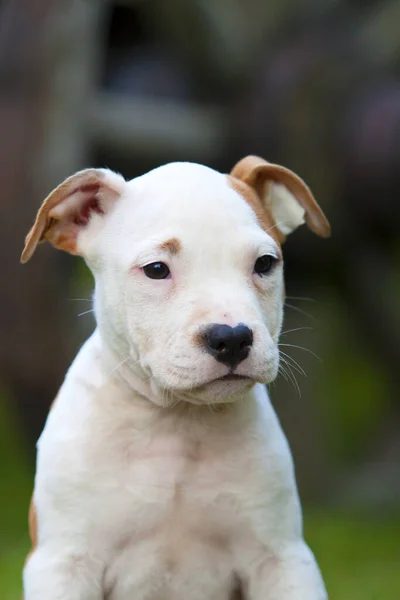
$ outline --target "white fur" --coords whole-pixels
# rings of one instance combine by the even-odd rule
[[[296,488],[290,450],[263,385],[276,378],[278,363],[278,338],[282,322],[282,270],[280,266],[263,279],[253,273],[254,262],[259,255],[280,252],[272,238],[259,227],[254,212],[229,185],[226,177],[203,166],[182,163],[168,165],[127,183],[113,209],[104,216],[95,214],[79,235],[79,250],[96,276],[95,306],[98,328],[78,354],[67,375],[38,444],[38,461],[34,497],[38,519],[38,544],[24,571],[25,600],[230,600],[235,587],[240,584],[245,600],[326,600],[326,593],[315,560],[302,538],[301,511]],[[241,323],[253,328],[255,342],[248,357],[234,371],[251,380],[215,381],[229,370],[200,348],[193,336],[209,323]],[[157,260],[169,263],[172,277],[165,280],[147,279],[140,267]],[[156,247],[170,238],[178,238],[183,249],[172,257]]]

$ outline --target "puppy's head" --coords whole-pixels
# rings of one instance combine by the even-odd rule
[[[107,170],[88,169],[73,175],[51,193],[40,209],[35,223],[27,238],[21,261],[26,262],[32,255],[38,243],[46,239],[59,248],[84,257],[96,278],[95,310],[99,328],[104,340],[124,362],[131,375],[149,383],[153,402],[168,404],[178,398],[195,403],[224,402],[235,399],[256,382],[269,383],[276,377],[279,363],[278,339],[282,323],[283,301],[283,277],[281,244],[287,235],[304,222],[318,235],[325,237],[330,233],[329,224],[305,183],[289,170],[250,155],[238,163],[227,176],[201,165],[186,163],[171,163],[128,182],[119,175]]]

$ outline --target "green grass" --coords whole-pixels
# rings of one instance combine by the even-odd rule
[[[317,558],[323,573],[328,589],[330,600],[396,600],[400,594],[400,516],[370,517],[364,514],[354,515],[346,515],[331,511],[309,511],[305,514],[305,535]],[[9,411],[5,414],[4,405],[0,404],[0,423],[4,430],[0,436],[0,503],[0,600],[21,600],[21,573],[24,560],[29,547],[27,531],[27,513],[32,482],[32,475],[26,465],[22,451],[22,441],[15,433],[18,429],[14,420],[10,418]]]
[[[18,435],[19,429],[11,409],[0,395],[0,515],[0,600],[21,600],[21,572],[23,561],[29,547],[27,524],[27,514],[32,486],[33,475],[27,465],[24,445],[21,436]]]
[[[372,517],[365,514],[359,515],[344,515],[333,512],[306,512],[305,523],[305,533],[307,541],[316,555],[327,586],[330,600],[395,600],[400,597],[400,516]]]

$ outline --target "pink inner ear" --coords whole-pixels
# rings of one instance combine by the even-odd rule
[[[100,186],[98,185],[89,185],[85,186],[81,186],[78,190],[86,195],[90,193],[90,196],[86,202],[82,203],[81,208],[78,213],[74,217],[74,223],[78,225],[87,225],[91,214],[94,212],[98,214],[105,214],[100,204],[99,199],[96,195],[98,193]]]

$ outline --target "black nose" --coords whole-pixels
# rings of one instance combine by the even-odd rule
[[[224,324],[214,324],[208,328],[205,334],[206,350],[218,361],[225,364],[233,369],[242,361],[248,357],[253,340],[253,335],[252,330],[242,323],[234,327]]]

